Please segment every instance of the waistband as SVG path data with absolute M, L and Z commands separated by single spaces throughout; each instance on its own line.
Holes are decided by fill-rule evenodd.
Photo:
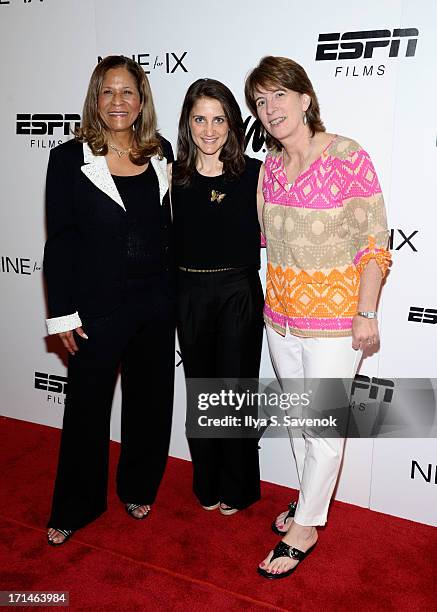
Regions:
M 232 270 L 236 270 L 238 268 L 228 267 L 223 268 L 207 269 L 198 269 L 188 268 L 180 266 L 178 266 L 178 269 L 184 272 L 195 273 L 210 273 L 228 271 Z

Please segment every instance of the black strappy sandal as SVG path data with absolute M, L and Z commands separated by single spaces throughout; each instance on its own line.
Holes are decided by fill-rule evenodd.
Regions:
M 316 543 L 305 552 L 303 552 L 298 549 L 288 545 L 284 542 L 280 541 L 275 548 L 270 562 L 277 558 L 284 557 L 288 557 L 299 562 L 299 563 L 287 571 L 280 573 L 272 573 L 259 567 L 257 569 L 258 573 L 265 578 L 270 579 L 279 579 L 287 577 L 293 573 L 304 559 L 310 554 L 316 545 Z
M 61 529 L 53 527 L 50 528 L 54 529 L 60 534 L 64 536 L 64 540 L 60 542 L 54 542 L 48 535 L 47 538 L 48 544 L 52 546 L 60 546 L 66 543 L 71 536 L 73 535 L 74 531 L 75 530 Z
M 126 504 L 125 507 L 127 513 L 133 518 L 137 520 L 142 520 L 146 518 L 149 514 L 151 510 L 151 507 L 147 504 L 135 504 L 131 503 L 133 504 Z M 148 508 L 146 512 L 141 516 L 136 516 L 133 511 L 143 506 L 147 506 Z
M 288 512 L 285 518 L 284 519 L 284 525 L 289 518 L 293 518 L 295 515 L 296 510 L 297 506 L 297 501 L 292 501 L 288 506 Z M 288 529 L 284 531 L 279 530 L 277 526 L 276 525 L 276 518 L 272 523 L 271 528 L 273 532 L 277 535 L 283 536 L 287 533 Z

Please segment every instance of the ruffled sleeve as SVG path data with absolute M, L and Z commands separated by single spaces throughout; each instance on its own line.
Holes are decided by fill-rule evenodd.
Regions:
M 375 259 L 381 271 L 383 278 L 384 278 L 391 264 L 391 260 L 392 260 L 390 252 L 386 249 L 376 247 L 375 236 L 368 236 L 368 247 L 358 252 L 354 259 L 354 263 L 360 275 L 362 273 L 367 264 L 371 259 Z

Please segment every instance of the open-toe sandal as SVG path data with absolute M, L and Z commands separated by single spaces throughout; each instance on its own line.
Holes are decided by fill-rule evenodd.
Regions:
M 53 541 L 48 535 L 47 538 L 48 544 L 52 546 L 60 546 L 66 543 L 71 536 L 73 535 L 74 531 L 75 530 L 61 529 L 53 527 L 52 529 L 53 529 L 63 536 L 64 536 L 64 538 L 61 542 L 57 542 Z
M 240 510 L 237 508 L 228 506 L 228 505 L 221 502 L 219 506 L 219 510 L 222 515 L 229 516 L 234 514 L 238 512 Z
M 136 504 L 132 503 L 130 504 L 126 504 L 125 507 L 127 513 L 133 518 L 137 520 L 142 520 L 146 518 L 149 514 L 151 510 L 150 506 L 147 504 Z M 147 510 L 142 516 L 138 516 L 134 514 L 134 511 L 143 506 L 147 506 Z
M 289 570 L 281 573 L 272 573 L 259 567 L 257 569 L 258 573 L 265 578 L 272 579 L 281 579 L 290 576 L 307 556 L 312 552 L 316 544 L 312 546 L 305 552 L 288 545 L 284 542 L 280 541 L 274 549 L 270 562 L 277 558 L 284 557 L 288 557 L 299 562 Z
M 297 501 L 292 501 L 288 506 L 288 512 L 284 519 L 284 525 L 289 518 L 293 518 L 295 515 L 297 505 Z M 277 518 L 272 522 L 271 527 L 272 531 L 277 535 L 278 535 L 282 536 L 286 534 L 288 530 L 288 528 L 282 531 L 276 526 L 276 522 Z
M 216 509 L 220 506 L 220 503 L 218 502 L 215 504 L 207 506 L 205 505 L 201 505 L 204 510 L 208 511 L 212 511 Z

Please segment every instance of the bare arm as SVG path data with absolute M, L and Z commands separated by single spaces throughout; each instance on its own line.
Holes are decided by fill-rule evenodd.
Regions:
M 376 311 L 382 280 L 382 273 L 375 259 L 371 259 L 367 264 L 361 274 L 358 302 L 358 311 Z M 378 323 L 376 319 L 367 319 L 357 314 L 354 316 L 352 326 L 352 346 L 355 350 L 359 349 L 363 350 L 372 346 L 378 345 L 379 341 L 379 336 Z

